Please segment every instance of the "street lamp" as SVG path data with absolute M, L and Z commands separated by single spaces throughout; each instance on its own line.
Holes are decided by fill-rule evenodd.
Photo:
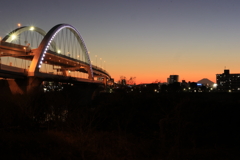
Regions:
M 26 47 L 23 48 L 25 52 L 25 54 L 27 54 L 26 49 Z
M 22 48 L 25 50 L 25 54 L 27 55 L 26 47 Z M 26 60 L 24 60 L 25 62 L 25 68 L 23 69 L 26 69 Z
M 97 65 L 97 55 L 95 55 L 96 61 L 96 67 Z
M 19 29 L 21 26 L 21 24 L 20 23 L 17 24 L 18 26 Z M 20 33 L 19 35 L 19 46 L 20 44 Z

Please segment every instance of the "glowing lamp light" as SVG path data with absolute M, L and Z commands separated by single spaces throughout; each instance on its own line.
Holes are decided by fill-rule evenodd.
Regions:
M 61 53 L 61 50 L 58 50 L 57 53 Z
M 33 31 L 34 29 L 33 25 L 32 28 L 31 26 L 29 30 Z
M 16 39 L 17 36 L 15 35 L 11 35 L 11 39 L 13 40 Z

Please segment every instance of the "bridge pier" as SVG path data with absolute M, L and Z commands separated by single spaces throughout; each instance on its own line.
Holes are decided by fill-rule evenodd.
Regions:
M 14 95 L 19 94 L 21 95 L 26 94 L 30 94 L 37 90 L 38 90 L 39 86 L 41 85 L 42 81 L 40 78 L 34 77 L 29 77 L 25 79 L 13 79 L 7 80 L 8 82 L 9 87 L 12 94 Z
M 106 88 L 107 85 L 107 78 L 105 77 L 104 76 L 103 81 Z

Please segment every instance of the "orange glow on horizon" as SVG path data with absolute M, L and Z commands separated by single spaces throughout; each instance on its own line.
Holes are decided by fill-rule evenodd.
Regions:
M 133 75 L 129 74 L 121 75 L 121 76 L 125 76 L 127 80 L 131 77 L 136 77 L 135 82 L 137 83 L 135 84 L 152 83 L 158 82 L 162 83 L 167 82 L 167 78 L 169 78 L 170 74 L 165 73 L 165 74 L 159 76 L 148 74 L 142 75 L 141 73 L 137 74 L 136 73 Z M 191 73 L 171 74 L 172 75 L 179 75 L 179 82 L 183 82 L 181 81 L 184 80 L 187 82 L 197 82 L 204 78 L 206 78 L 215 83 L 216 81 L 216 74 L 223 73 L 221 72 L 216 72 L 215 74 L 209 73 L 200 73 L 202 74 L 194 73 L 196 74 Z M 112 74 L 110 73 L 115 82 L 116 82 L 120 80 L 120 74 L 119 76 L 116 74 Z

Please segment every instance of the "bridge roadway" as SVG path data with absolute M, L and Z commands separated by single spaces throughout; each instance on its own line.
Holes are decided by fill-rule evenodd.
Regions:
M 55 70 L 62 71 L 79 71 L 84 73 L 88 73 L 87 68 L 88 64 L 82 61 L 74 59 L 68 56 L 62 55 L 52 51 L 48 50 L 46 54 L 44 63 L 51 65 L 61 66 L 62 67 Z M 34 55 L 35 49 L 33 49 L 30 53 L 26 53 L 25 49 L 25 46 L 10 43 L 4 42 L 2 42 L 0 46 L 0 57 L 13 57 L 21 59 L 29 60 L 31 61 L 32 60 Z M 0 63 L 0 77 L 7 78 L 24 78 L 28 76 L 28 70 L 12 66 L 6 65 Z M 50 79 L 55 80 L 53 79 L 69 80 L 69 79 L 83 82 L 96 83 L 104 83 L 101 81 L 94 81 L 89 79 L 81 78 L 77 78 L 69 76 L 63 75 L 56 75 L 49 73 L 44 73 L 40 72 L 36 75 L 45 79 Z M 110 75 L 104 70 L 96 66 L 92 65 L 92 66 L 94 77 L 110 77 Z
M 106 71 L 101 69 L 96 66 L 92 66 L 93 76 L 96 77 L 100 77 L 104 79 L 101 81 L 88 78 L 81 78 L 68 76 L 65 74 L 69 71 L 79 71 L 84 73 L 88 73 L 89 68 L 89 64 L 79 60 L 74 59 L 70 57 L 56 53 L 52 51 L 48 50 L 45 56 L 45 61 L 42 62 L 47 64 L 61 66 L 55 69 L 61 74 L 57 75 L 52 73 L 36 72 L 33 76 L 29 75 L 29 69 L 19 68 L 14 66 L 6 65 L 1 63 L 1 57 L 13 57 L 21 59 L 28 60 L 32 61 L 35 53 L 36 49 L 33 49 L 30 53 L 26 53 L 25 46 L 18 45 L 5 42 L 2 42 L 0 46 L 0 79 L 2 78 L 7 79 L 8 85 L 9 88 L 12 94 L 30 94 L 34 93 L 43 81 L 52 81 L 74 83 L 79 83 L 73 87 L 78 91 L 84 92 L 85 95 L 90 95 L 87 97 L 92 97 L 97 90 L 98 92 L 98 85 L 107 85 L 107 78 L 110 79 L 110 75 Z M 0 88 L 4 88 L 8 86 L 4 86 L 0 86 Z M 4 92 L 4 89 L 1 90 Z

